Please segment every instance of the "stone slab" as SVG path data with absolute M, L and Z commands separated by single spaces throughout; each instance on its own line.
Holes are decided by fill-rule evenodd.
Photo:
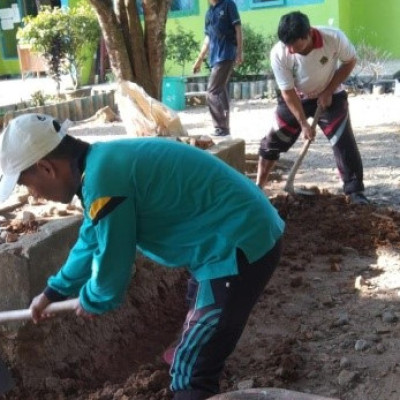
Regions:
M 218 142 L 207 151 L 216 156 L 240 172 L 244 173 L 246 168 L 245 153 L 245 141 L 242 139 L 227 139 Z
M 28 307 L 32 298 L 44 289 L 48 276 L 57 271 L 67 257 L 69 250 L 75 242 L 81 221 L 80 217 L 75 216 L 51 221 L 43 225 L 37 233 L 22 235 L 17 242 L 0 244 L 0 311 L 24 308 Z

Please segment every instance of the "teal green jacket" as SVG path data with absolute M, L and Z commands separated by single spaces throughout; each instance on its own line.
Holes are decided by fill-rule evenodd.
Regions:
M 84 209 L 84 217 L 77 241 L 59 272 L 48 279 L 48 288 L 63 296 L 80 295 L 80 302 L 86 311 L 99 314 L 115 308 L 121 304 L 131 279 L 137 249 L 156 262 L 169 267 L 186 267 L 196 280 L 200 281 L 237 274 L 236 249 L 241 249 L 252 263 L 271 249 L 283 233 L 284 223 L 262 191 L 246 177 L 204 150 L 163 138 L 139 138 L 92 144 L 86 156 L 81 191 L 81 198 Z

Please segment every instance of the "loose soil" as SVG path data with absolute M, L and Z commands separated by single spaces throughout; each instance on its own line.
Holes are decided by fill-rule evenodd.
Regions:
M 264 190 L 287 223 L 282 261 L 251 315 L 246 329 L 235 351 L 228 360 L 221 383 L 221 390 L 226 391 L 254 387 L 277 387 L 347 400 L 398 400 L 400 396 L 399 380 L 400 376 L 400 245 L 399 176 L 400 158 L 398 148 L 400 129 L 400 98 L 392 95 L 350 97 L 352 119 L 364 163 L 366 192 L 371 201 L 369 206 L 350 205 L 341 191 L 341 184 L 335 169 L 330 147 L 321 134 L 312 145 L 295 180 L 295 186 L 318 187 L 319 194 L 310 197 L 286 195 L 282 190 L 289 169 L 298 154 L 300 142 L 283 158 L 273 177 L 273 182 Z M 144 400 L 170 400 L 168 367 L 162 361 L 160 351 L 151 359 L 136 360 L 128 374 L 132 339 L 128 335 L 118 351 L 121 361 L 121 377 L 114 372 L 106 382 L 107 366 L 103 364 L 101 378 L 95 380 L 96 366 L 85 365 L 83 378 L 78 365 L 66 366 L 62 377 L 56 373 L 45 389 L 38 391 L 19 388 L 5 399 Z M 260 100 L 232 103 L 232 136 L 246 139 L 248 174 L 254 173 L 254 161 L 259 138 L 266 132 L 274 103 Z M 207 109 L 197 108 L 180 113 L 182 121 L 191 134 L 205 134 L 212 129 Z M 175 301 L 169 305 L 167 295 L 163 298 L 169 316 L 180 316 L 167 325 L 176 324 L 176 332 L 182 322 L 183 304 Z M 152 330 L 152 338 L 159 348 L 161 343 L 168 344 L 161 326 L 157 336 Z M 81 135 L 94 135 L 97 126 L 81 126 Z M 140 347 L 140 337 L 135 336 Z

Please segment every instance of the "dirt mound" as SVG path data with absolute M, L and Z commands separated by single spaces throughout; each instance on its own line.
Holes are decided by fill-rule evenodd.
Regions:
M 277 196 L 273 202 L 287 223 L 285 256 L 290 259 L 291 256 L 297 256 L 300 251 L 306 261 L 318 255 L 331 254 L 339 254 L 347 248 L 352 248 L 364 254 L 374 253 L 378 247 L 389 245 L 399 247 L 400 238 L 397 227 L 400 220 L 399 214 L 389 209 L 380 209 L 375 206 L 366 206 L 362 207 L 348 204 L 345 195 L 333 195 L 326 191 L 322 191 L 321 195 L 311 196 Z
M 146 387 L 146 381 L 150 381 L 148 390 L 155 390 L 157 385 L 147 378 L 146 365 L 150 362 L 157 364 L 156 371 L 164 369 L 161 362 L 164 349 L 176 338 L 177 330 L 186 313 L 185 297 L 186 275 L 181 271 L 162 268 L 139 254 L 136 261 L 136 273 L 126 299 L 121 308 L 90 320 L 82 320 L 71 313 L 48 320 L 36 325 L 30 322 L 22 324 L 17 330 L 8 325 L 0 326 L 1 347 L 0 356 L 2 360 L 8 360 L 12 366 L 11 370 L 17 386 L 3 398 L 10 400 L 44 400 L 88 398 L 90 392 L 105 386 L 108 392 L 126 380 L 130 383 L 137 378 L 141 384 L 135 389 L 138 393 Z M 161 375 L 157 371 L 159 385 L 166 391 L 168 379 L 160 380 Z M 136 378 L 129 378 L 133 372 Z M 168 378 L 168 371 L 164 371 Z
M 398 275 L 400 247 L 399 225 L 400 215 L 394 211 L 374 206 L 356 206 L 347 204 L 345 196 L 337 196 L 323 191 L 321 195 L 313 197 L 276 196 L 274 202 L 287 224 L 282 262 L 251 317 L 246 331 L 237 350 L 228 362 L 224 390 L 252 387 L 279 387 L 349 400 L 398 399 L 398 393 L 392 384 L 397 372 L 400 328 L 398 322 L 400 311 L 398 301 L 400 282 Z

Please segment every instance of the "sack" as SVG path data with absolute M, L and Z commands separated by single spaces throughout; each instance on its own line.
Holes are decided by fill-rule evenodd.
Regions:
M 129 81 L 122 81 L 118 86 L 116 94 L 116 100 L 121 118 L 129 135 L 140 137 L 143 136 L 188 136 L 187 132 L 182 125 L 178 114 L 157 100 L 149 96 L 141 86 Z

